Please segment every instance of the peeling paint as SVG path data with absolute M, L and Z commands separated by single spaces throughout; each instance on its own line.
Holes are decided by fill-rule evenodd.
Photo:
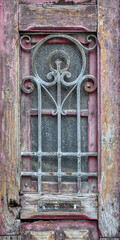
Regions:
M 98 0 L 98 38 L 100 43 L 101 51 L 101 67 L 100 71 L 101 75 L 101 110 L 100 108 L 101 116 L 101 129 L 102 127 L 101 136 L 101 177 L 99 185 L 99 227 L 104 237 L 118 237 L 119 228 L 119 200 L 118 177 L 118 126 L 119 122 L 118 113 L 118 78 L 119 74 L 118 69 L 118 64 L 119 60 L 118 55 L 118 37 L 117 33 L 118 25 L 119 11 L 118 13 L 119 5 L 119 1 L 113 1 L 111 2 L 107 0 L 103 1 L 102 0 Z

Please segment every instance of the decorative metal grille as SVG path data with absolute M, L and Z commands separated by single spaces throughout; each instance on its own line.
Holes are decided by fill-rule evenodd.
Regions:
M 42 176 L 56 176 L 58 179 L 58 192 L 61 193 L 61 178 L 69 176 L 77 178 L 78 193 L 82 192 L 81 191 L 81 181 L 82 177 L 97 176 L 97 173 L 82 172 L 82 157 L 97 156 L 97 152 L 82 152 L 81 147 L 81 114 L 82 114 L 80 102 L 80 91 L 82 82 L 86 79 L 91 79 L 93 83 L 91 86 L 91 82 L 87 81 L 84 86 L 85 90 L 88 92 L 92 92 L 96 90 L 97 84 L 96 78 L 92 75 L 88 74 L 85 74 L 86 62 L 86 58 L 85 51 L 91 51 L 95 48 L 97 43 L 95 35 L 88 35 L 87 39 L 88 43 L 94 40 L 95 45 L 91 48 L 88 48 L 81 44 L 79 41 L 72 37 L 64 34 L 54 34 L 48 36 L 44 38 L 36 44 L 29 48 L 24 47 L 23 42 L 24 38 L 28 44 L 31 40 L 30 36 L 26 35 L 22 36 L 20 40 L 20 44 L 22 48 L 26 51 L 33 51 L 32 58 L 32 71 L 33 75 L 27 76 L 21 81 L 21 87 L 22 91 L 28 94 L 32 93 L 34 89 L 34 82 L 37 86 L 38 98 L 38 151 L 34 152 L 22 152 L 21 155 L 24 156 L 34 156 L 38 157 L 38 171 L 34 172 L 21 172 L 22 176 L 38 176 L 38 192 L 41 193 L 42 191 Z M 50 72 L 46 76 L 47 81 L 41 78 L 37 70 L 35 62 L 38 51 L 41 47 L 47 41 L 55 38 L 59 38 L 66 39 L 70 41 L 77 46 L 78 50 L 82 57 L 82 64 L 80 72 L 76 79 L 72 81 L 70 80 L 71 74 L 69 71 L 70 61 L 70 57 L 65 51 L 61 50 L 55 50 L 50 53 L 46 64 L 48 64 Z M 57 116 L 57 152 L 46 152 L 42 151 L 42 114 L 42 93 L 43 89 L 45 91 L 54 103 L 55 109 L 50 111 L 52 116 Z M 76 89 L 77 101 L 77 111 L 72 112 L 72 114 L 77 113 L 77 152 L 63 152 L 61 145 L 61 136 L 62 132 L 61 119 L 62 116 L 66 116 L 71 114 L 71 110 L 70 109 L 66 110 L 64 108 L 64 104 L 75 89 Z M 62 157 L 77 157 L 77 172 L 72 171 L 71 174 L 62 171 L 62 166 L 61 161 Z M 58 163 L 58 170 L 54 172 L 47 172 L 43 171 L 42 166 L 42 162 L 45 157 L 52 157 L 56 156 Z M 57 88 L 57 101 L 54 97 L 49 90 L 49 87 L 54 87 L 55 85 Z M 64 88 L 70 89 L 66 96 L 62 100 L 61 92 L 61 88 Z M 54 59 L 54 56 L 58 56 L 57 60 L 55 62 L 56 67 L 53 67 L 52 63 L 52 59 Z M 59 54 L 66 61 L 66 65 L 64 67 L 61 60 L 60 61 Z

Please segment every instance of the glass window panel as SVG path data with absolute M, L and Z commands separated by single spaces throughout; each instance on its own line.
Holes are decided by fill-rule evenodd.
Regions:
M 32 116 L 31 119 L 31 151 L 37 152 L 38 150 L 38 117 L 36 116 Z
M 56 152 L 57 150 L 57 118 L 54 116 L 43 116 L 42 119 L 42 151 L 47 152 Z
M 81 151 L 84 152 L 88 152 L 88 118 L 86 117 L 81 117 Z
M 42 157 L 42 172 L 57 172 L 58 170 L 58 162 L 57 157 L 47 156 L 46 157 Z
M 77 119 L 78 118 L 74 117 L 63 116 L 62 119 L 62 151 L 65 152 L 77 152 Z
M 68 156 L 70 157 L 62 157 L 61 166 L 61 168 L 62 172 L 77 172 L 77 158 L 76 157 L 72 157 Z
M 34 172 L 38 172 L 38 158 L 33 156 L 31 158 L 31 171 Z

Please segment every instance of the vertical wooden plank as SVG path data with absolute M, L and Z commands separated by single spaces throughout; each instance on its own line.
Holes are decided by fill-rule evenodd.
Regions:
M 101 52 L 101 61 L 100 70 L 101 98 L 101 105 L 99 111 L 99 115 L 101 112 L 100 122 L 101 120 L 101 159 L 98 160 L 102 162 L 99 165 L 99 169 L 102 173 L 99 173 L 99 226 L 101 233 L 103 237 L 119 237 L 119 198 L 118 159 L 119 155 L 118 148 L 118 126 L 119 122 L 118 115 L 118 92 L 119 70 L 119 53 L 118 36 L 119 4 L 119 0 L 115 0 L 111 1 L 107 0 L 98 0 L 98 39 L 100 44 Z
M 18 216 L 19 204 L 19 155 L 20 151 L 19 150 L 20 145 L 19 138 L 19 59 L 19 54 L 18 25 L 18 5 L 16 0 L 0 0 L 0 35 L 0 45 L 1 49 L 0 56 L 0 77 L 1 81 L 0 98 L 0 133 L 1 138 L 0 165 L 1 172 L 0 173 L 0 220 L 0 235 L 15 234 L 18 230 L 19 220 L 16 220 L 17 216 Z
M 95 91 L 91 93 L 89 93 L 89 94 L 88 119 L 88 152 L 97 152 L 97 92 Z M 97 77 L 97 56 L 96 49 L 93 49 L 95 50 L 89 52 L 89 74 L 93 75 L 93 76 Z M 88 166 L 89 172 L 97 172 L 97 158 L 95 157 L 89 157 L 88 160 Z M 89 191 L 92 192 L 97 192 L 97 178 L 93 177 L 89 177 L 88 179 L 89 185 Z M 91 43 L 90 42 L 89 47 L 93 47 L 93 43 Z

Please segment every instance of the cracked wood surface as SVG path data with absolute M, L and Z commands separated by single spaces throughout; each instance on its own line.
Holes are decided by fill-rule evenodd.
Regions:
M 37 240 L 42 239 L 56 240 L 60 240 L 64 239 L 79 240 L 83 239 L 84 240 L 97 240 L 99 239 L 98 235 L 97 224 L 95 221 L 75 221 L 70 220 L 66 221 L 39 221 L 32 223 L 25 223 L 21 224 L 21 240 L 29 240 L 33 239 Z
M 0 240 L 21 240 L 20 236 L 2 236 L 1 235 Z
M 0 93 L 0 135 L 1 139 L 0 144 L 1 151 L 0 152 L 0 170 L 1 168 L 0 177 L 0 235 L 5 235 L 14 234 L 18 233 L 19 223 L 18 217 L 19 207 L 19 180 L 20 182 L 19 173 L 19 163 L 20 159 L 19 140 L 19 81 L 19 46 L 18 23 L 18 5 L 16 0 L 6 1 L 0 0 L 0 49 L 1 47 L 0 56 L 0 77 L 1 81 L 0 88 L 1 86 Z
M 19 3 L 26 4 L 41 4 L 42 6 L 42 3 L 45 7 L 45 4 L 51 4 L 49 5 L 54 4 L 64 4 L 62 5 L 67 4 L 71 4 L 69 3 L 73 4 L 77 4 L 77 5 L 81 4 L 90 5 L 94 5 L 96 4 L 96 0 L 50 0 L 52 1 L 48 0 L 40 0 L 42 1 L 38 0 L 19 0 Z
M 21 199 L 21 207 L 22 205 L 21 214 L 21 219 L 34 219 L 45 218 L 45 216 L 47 216 L 46 218 L 50 219 L 50 215 L 53 216 L 55 217 L 53 218 L 59 218 L 57 217 L 58 215 L 60 219 L 62 217 L 63 219 L 67 217 L 67 218 L 71 218 L 70 214 L 71 216 L 72 214 L 72 218 L 75 218 L 76 215 L 79 220 L 79 218 L 84 219 L 97 219 L 98 212 L 97 211 L 98 207 L 97 202 L 97 195 L 95 194 L 83 194 L 79 196 L 68 195 L 68 196 L 62 195 L 64 196 L 50 195 L 45 195 L 41 196 L 40 194 L 25 194 Z M 79 212 L 74 211 L 70 212 L 56 211 L 55 210 L 50 212 L 42 212 L 38 211 L 38 201 L 41 201 L 41 203 L 45 201 L 51 201 L 59 203 L 59 201 L 75 201 L 80 202 L 80 208 Z
M 118 34 L 119 30 L 118 26 L 119 14 L 119 0 L 115 0 L 111 1 L 107 0 L 98 0 L 98 38 L 100 46 L 101 51 L 98 57 L 102 59 L 101 60 L 99 72 L 100 76 L 100 82 L 99 91 L 101 91 L 101 101 L 100 105 L 99 114 L 100 118 L 99 127 L 101 124 L 101 139 L 99 139 L 99 146 L 101 143 L 101 149 L 99 149 L 101 153 L 101 157 L 99 160 L 99 167 L 98 165 L 99 173 L 99 226 L 101 233 L 103 237 L 118 237 L 119 235 L 119 177 L 118 161 L 119 157 L 118 140 L 119 139 L 118 132 L 119 127 L 118 104 L 118 94 L 119 72 L 119 55 Z
M 77 6 L 66 6 L 48 6 L 45 8 L 40 5 L 32 5 L 22 4 L 20 5 L 19 14 L 19 30 L 22 31 L 27 31 L 47 29 L 51 29 L 56 28 L 57 32 L 59 29 L 68 28 L 66 29 L 71 30 L 71 28 L 74 28 L 74 31 L 77 27 L 77 31 L 81 28 L 82 31 L 96 31 L 97 27 L 96 6 L 92 5 L 87 6 L 83 5 Z
M 114 238 L 115 240 L 119 239 L 119 202 L 118 161 L 118 32 L 119 0 L 113 0 L 112 2 L 108 0 L 98 0 L 98 37 L 101 50 L 99 57 L 101 60 L 99 72 L 101 78 L 100 80 L 99 91 L 101 91 L 101 99 L 99 113 L 102 115 L 99 118 L 99 123 L 101 127 L 99 133 L 103 133 L 99 139 L 101 146 L 101 158 L 99 158 L 99 226 L 101 234 L 105 240 Z M 2 170 L 0 178 L 1 183 L 0 188 L 0 234 L 8 236 L 1 236 L 0 240 L 19 239 L 17 236 L 9 236 L 18 234 L 19 234 L 19 220 L 16 220 L 18 215 L 19 209 L 19 159 L 20 155 L 19 148 L 19 78 L 19 62 L 18 57 L 19 53 L 18 32 L 18 5 L 16 0 L 6 1 L 0 0 L 0 32 L 1 36 L 0 41 L 1 50 L 0 55 L 0 73 L 1 77 L 0 92 L 0 132 L 2 141 L 1 142 L 1 157 L 0 166 Z M 32 30 L 38 29 L 55 27 L 59 29 L 64 27 L 80 29 L 89 29 L 89 31 L 97 31 L 96 7 L 89 4 L 89 6 L 82 5 L 73 7 L 69 6 L 71 13 L 74 17 L 70 21 L 70 16 L 66 6 L 49 6 L 45 7 L 32 5 L 22 4 L 20 7 L 20 30 Z M 39 17 L 39 10 L 43 11 L 41 17 Z M 22 3 L 28 3 L 27 0 L 21 0 Z M 61 20 L 61 16 L 65 16 L 65 21 Z M 32 25 L 29 20 L 30 20 L 29 15 L 31 15 Z M 28 0 L 30 4 L 32 0 Z M 55 17 L 55 22 L 54 20 L 53 13 Z M 79 13 L 79 9 L 82 14 Z M 16 207 L 13 207 L 14 203 Z

